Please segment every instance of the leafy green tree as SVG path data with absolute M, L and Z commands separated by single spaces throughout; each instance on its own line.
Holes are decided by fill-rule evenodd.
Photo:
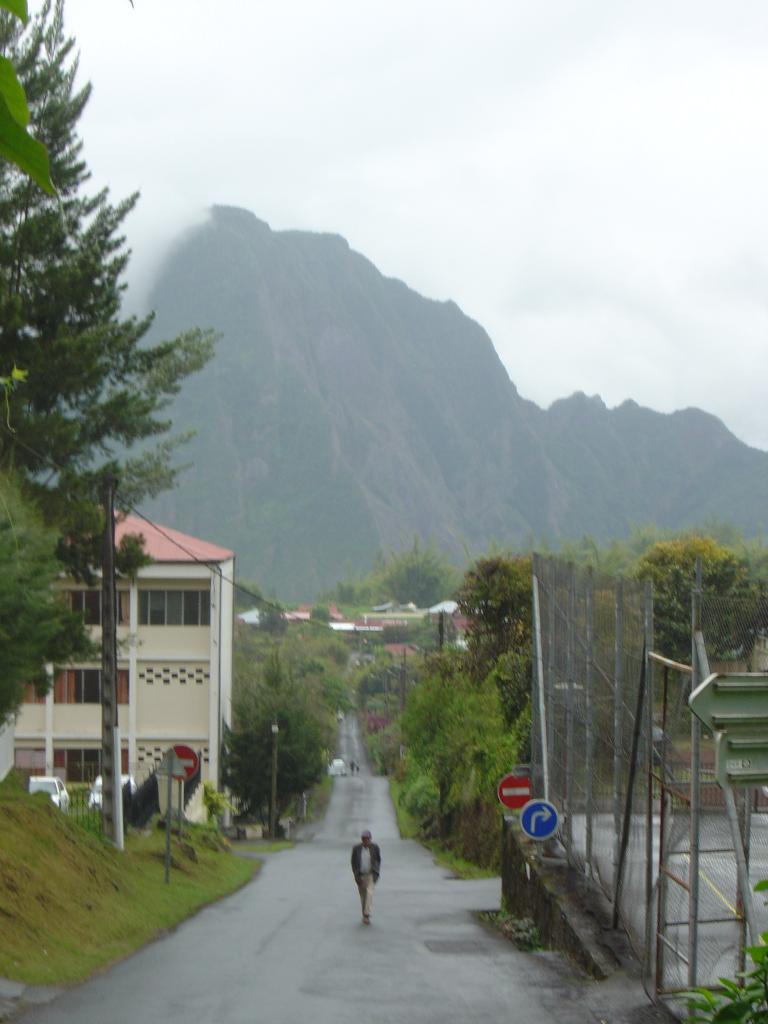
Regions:
M 422 773 L 432 779 L 437 787 L 439 816 L 443 825 L 452 811 L 468 801 L 494 793 L 497 780 L 518 757 L 517 741 L 506 725 L 497 688 L 489 679 L 478 684 L 465 673 L 463 660 L 458 654 L 434 655 L 419 684 L 410 694 L 402 720 L 403 737 L 408 749 L 408 755 L 414 759 Z
M 339 582 L 333 590 L 324 596 L 328 599 L 347 605 L 375 604 L 389 599 L 402 603 L 412 602 L 420 607 L 427 607 L 453 594 L 459 581 L 459 572 L 431 542 L 424 548 L 416 536 L 410 548 L 404 551 L 378 555 L 370 572 L 362 579 Z
M 44 145 L 30 135 L 27 129 L 30 119 L 30 115 L 24 90 L 17 76 L 12 63 L 7 57 L 1 56 L 0 61 L 0 157 L 11 162 L 47 193 L 53 194 L 55 189 L 50 177 L 48 155 Z M 19 19 L 26 24 L 28 20 L 28 6 L 26 0 L 0 0 L 0 9 Z
M 693 536 L 654 544 L 637 562 L 635 574 L 638 578 L 651 580 L 654 594 L 654 645 L 660 653 L 678 660 L 689 662 L 691 655 L 691 594 L 694 587 L 696 560 L 702 558 L 702 592 L 707 595 L 734 598 L 748 598 L 753 592 L 746 562 L 711 538 Z M 739 624 L 733 620 L 733 608 L 724 618 L 719 636 L 708 637 L 708 644 L 713 641 L 711 649 L 724 656 L 727 647 L 744 642 L 732 628 Z
M 100 535 L 99 490 L 104 469 L 117 470 L 123 501 L 132 503 L 172 485 L 177 473 L 171 458 L 181 438 L 166 438 L 170 424 L 161 414 L 188 374 L 200 370 L 212 355 L 213 337 L 196 329 L 171 340 L 148 345 L 145 336 L 152 319 L 121 318 L 122 277 L 128 261 L 121 227 L 138 200 L 135 194 L 113 206 L 106 190 L 90 195 L 84 190 L 89 176 L 76 128 L 90 94 L 90 85 L 76 90 L 74 40 L 64 33 L 62 1 L 47 0 L 25 31 L 9 14 L 0 18 L 0 46 L 19 72 L 39 140 L 45 145 L 59 196 L 46 196 L 12 165 L 0 162 L 0 374 L 9 380 L 14 366 L 26 372 L 26 379 L 15 384 L 8 396 L 7 414 L 0 430 L 0 469 L 14 467 L 48 523 L 55 524 L 62 538 L 59 551 L 71 570 L 85 577 L 96 556 L 90 538 Z M 144 444 L 139 455 L 124 454 Z
M 419 607 L 426 607 L 451 594 L 455 588 L 457 580 L 457 573 L 444 556 L 430 543 L 424 548 L 420 545 L 419 538 L 415 537 L 411 548 L 399 554 L 393 554 L 386 564 L 382 581 L 388 595 L 401 603 L 412 602 Z
M 44 528 L 8 478 L 0 475 L 0 594 L 0 662 L 3 667 L 0 673 L 0 724 L 20 706 L 25 684 L 33 684 L 41 694 L 48 688 L 45 663 L 62 664 L 76 657 L 92 654 L 81 616 L 72 612 L 51 587 L 60 571 L 55 555 L 55 534 Z
M 330 621 L 330 610 L 326 605 L 320 604 L 315 604 L 311 610 L 310 616 L 312 620 L 321 623 L 328 624 Z
M 291 672 L 285 669 L 276 651 L 248 679 L 240 678 L 233 706 L 233 727 L 226 731 L 223 780 L 238 799 L 244 812 L 261 816 L 266 823 L 271 795 L 273 723 L 278 725 L 277 809 L 279 814 L 284 812 L 292 800 L 319 780 L 324 771 L 327 751 L 333 735 L 329 719 L 314 700 L 308 688 L 299 685 Z
M 473 679 L 482 680 L 502 656 L 514 651 L 526 658 L 530 658 L 531 636 L 531 607 L 532 571 L 530 558 L 523 557 L 509 558 L 500 555 L 479 559 L 467 572 L 457 594 L 459 608 L 468 619 L 467 645 Z

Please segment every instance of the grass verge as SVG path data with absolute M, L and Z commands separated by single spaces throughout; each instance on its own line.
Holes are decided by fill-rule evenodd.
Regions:
M 59 812 L 44 794 L 29 796 L 13 773 L 0 786 L 0 976 L 27 983 L 46 984 L 78 982 L 128 955 L 207 904 L 243 886 L 260 867 L 257 861 L 232 856 L 226 843 L 210 828 L 190 826 L 181 839 L 173 837 L 170 884 L 164 884 L 164 832 L 157 829 L 127 836 L 125 851 L 121 853 Z
M 393 778 L 389 777 L 390 794 L 394 807 L 399 831 L 402 838 L 413 839 L 417 841 L 431 852 L 436 862 L 442 867 L 450 870 L 463 879 L 474 879 L 496 877 L 496 872 L 479 866 L 457 855 L 438 840 L 424 838 L 420 835 L 418 823 L 401 802 L 402 784 Z

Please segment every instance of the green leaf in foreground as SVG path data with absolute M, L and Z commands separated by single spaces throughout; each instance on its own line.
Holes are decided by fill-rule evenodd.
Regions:
M 50 176 L 50 168 L 47 150 L 41 143 L 31 137 L 19 124 L 12 115 L 4 98 L 0 96 L 0 156 L 12 162 L 31 178 L 47 193 L 53 195 L 56 191 Z
M 10 61 L 5 57 L 0 57 L 0 95 L 5 101 L 10 114 L 17 123 L 23 127 L 28 124 L 30 115 L 24 90 Z
M 25 24 L 28 20 L 28 5 L 26 0 L 0 0 L 0 9 L 6 10 L 20 18 Z

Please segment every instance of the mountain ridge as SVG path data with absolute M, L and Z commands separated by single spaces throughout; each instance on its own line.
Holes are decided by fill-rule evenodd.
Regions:
M 673 528 L 725 517 L 750 533 L 760 527 L 768 499 L 768 454 L 742 444 L 715 416 L 696 409 L 660 414 L 629 400 L 610 410 L 600 398 L 577 392 L 542 409 L 519 394 L 482 326 L 464 314 L 454 301 L 425 299 L 397 278 L 388 278 L 339 236 L 298 231 L 276 232 L 250 212 L 233 207 L 213 207 L 209 221 L 184 231 L 160 268 L 150 300 L 157 313 L 155 331 L 166 336 L 195 324 L 217 329 L 222 335 L 213 363 L 187 385 L 170 410 L 176 430 L 199 429 L 185 454 L 195 463 L 175 491 L 153 502 L 152 512 L 181 528 L 235 548 L 240 572 L 290 600 L 310 596 L 342 577 L 366 572 L 378 550 L 399 549 L 417 536 L 433 540 L 457 560 L 486 549 L 489 542 L 516 544 L 593 534 L 598 540 L 626 534 L 633 524 L 646 521 Z M 743 497 L 734 511 L 733 493 Z

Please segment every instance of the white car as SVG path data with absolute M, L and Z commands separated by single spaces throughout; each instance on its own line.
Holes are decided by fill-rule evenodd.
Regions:
M 29 793 L 43 792 L 48 794 L 52 802 L 61 810 L 66 813 L 69 808 L 69 795 L 64 784 L 58 777 L 34 776 L 29 778 L 28 789 Z
M 102 805 L 102 789 L 103 785 L 102 776 L 98 775 L 94 781 L 89 792 L 88 805 L 89 809 L 100 809 Z M 133 776 L 128 774 L 123 774 L 121 777 L 121 789 L 129 784 L 131 796 L 137 792 L 137 783 Z
M 341 758 L 334 758 L 329 766 L 328 771 L 329 776 L 335 777 L 338 776 L 347 776 L 347 767 L 345 761 Z

